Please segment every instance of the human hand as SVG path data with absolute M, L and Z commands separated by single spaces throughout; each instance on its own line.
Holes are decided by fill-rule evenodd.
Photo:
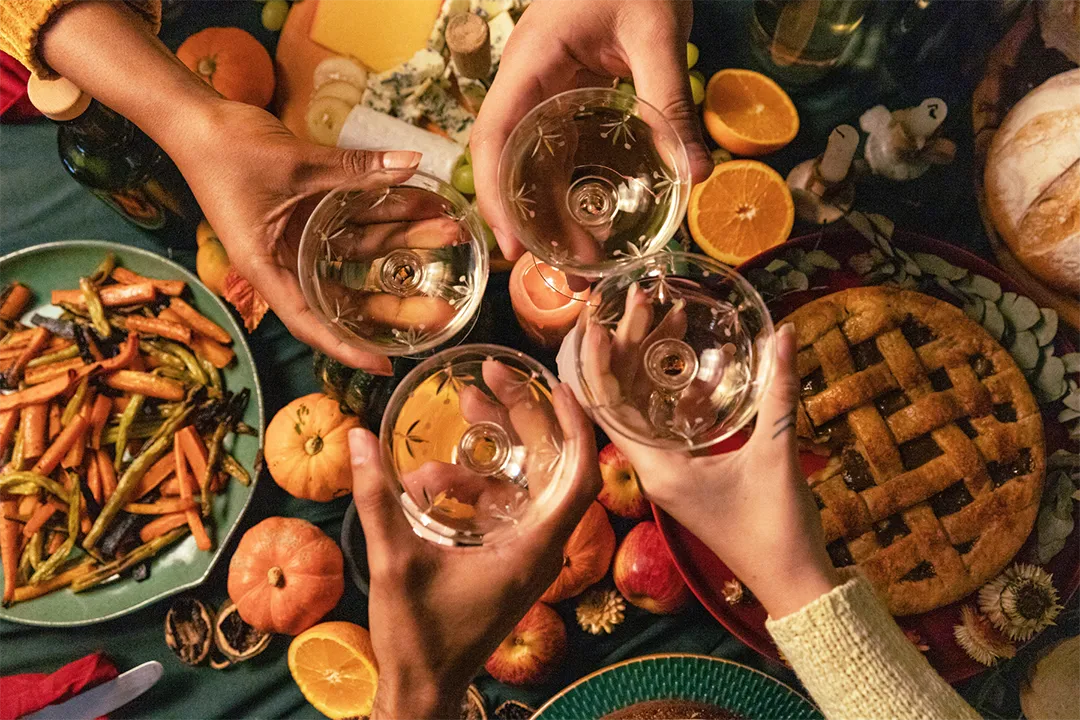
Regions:
M 592 427 L 567 386 L 558 386 L 553 393 L 555 413 L 564 436 L 566 451 L 576 458 L 570 485 L 540 522 L 496 544 L 471 548 L 440 546 L 415 535 L 385 476 L 377 437 L 365 430 L 353 430 L 349 436 L 354 480 L 354 498 L 367 542 L 371 583 L 369 619 L 373 647 L 379 664 L 379 684 L 371 717 L 456 717 L 468 683 L 507 634 L 557 576 L 562 563 L 562 547 L 599 490 L 599 475 Z
M 514 127 L 528 111 L 549 97 L 576 87 L 606 85 L 615 77 L 633 77 L 638 96 L 662 111 L 686 146 L 694 181 L 705 180 L 714 165 L 705 147 L 689 85 L 685 48 L 692 23 L 692 6 L 688 0 L 610 0 L 586 2 L 579 0 L 545 0 L 531 4 L 522 16 L 505 49 L 495 81 L 485 99 L 472 133 L 471 143 L 479 209 L 492 228 L 505 258 L 517 259 L 523 250 L 498 202 L 498 166 L 503 146 Z
M 636 442 L 599 423 L 636 469 L 644 494 L 702 541 L 752 590 L 772 617 L 779 618 L 801 608 L 839 583 L 827 553 L 819 515 L 799 464 L 795 424 L 795 405 L 799 391 L 794 362 L 796 353 L 794 328 L 789 324 L 781 327 L 776 336 L 776 362 L 774 375 L 758 411 L 755 427 L 747 444 L 735 451 L 719 455 L 697 456 L 654 448 Z M 597 373 L 597 356 L 603 364 L 605 351 L 583 346 L 583 364 L 588 372 Z M 615 393 L 620 383 L 614 374 L 605 383 Z M 595 377 L 589 386 L 599 386 Z

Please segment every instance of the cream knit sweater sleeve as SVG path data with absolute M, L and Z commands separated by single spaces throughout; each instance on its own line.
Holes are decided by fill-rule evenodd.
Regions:
M 828 720 L 909 719 L 946 720 L 979 718 L 978 714 L 938 675 L 914 645 L 907 639 L 865 578 L 856 572 L 848 572 L 846 582 L 792 614 L 776 620 L 769 619 L 766 625 L 774 640 Z
M 0 0 L 0 50 L 11 55 L 31 71 L 45 79 L 58 77 L 42 60 L 36 51 L 39 32 L 57 11 L 73 0 Z M 125 0 L 127 5 L 149 24 L 155 34 L 159 31 L 161 20 L 161 0 Z

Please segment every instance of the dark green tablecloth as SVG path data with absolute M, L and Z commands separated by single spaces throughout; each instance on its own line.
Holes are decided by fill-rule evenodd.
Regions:
M 224 718 L 243 717 L 321 717 L 302 697 L 291 680 L 284 660 L 288 638 L 276 638 L 269 650 L 255 660 L 224 672 L 182 666 L 165 647 L 162 626 L 168 600 L 118 620 L 81 629 L 45 630 L 0 622 L 0 674 L 50 671 L 92 650 L 105 650 L 122 670 L 153 658 L 165 665 L 165 677 L 149 692 L 113 715 L 120 717 Z M 973 194 L 969 100 L 981 47 L 985 48 L 994 29 L 987 27 L 982 40 L 976 30 L 966 40 L 969 54 L 906 87 L 892 86 L 877 73 L 850 77 L 843 83 L 794 94 L 804 122 L 797 142 L 768 160 L 783 173 L 799 160 L 820 152 L 829 129 L 843 121 L 856 124 L 859 112 L 879 101 L 894 107 L 915 104 L 927 96 L 941 96 L 950 106 L 945 133 L 959 142 L 960 150 L 953 166 L 933 170 L 921 181 L 905 185 L 873 184 L 860 188 L 859 209 L 884 212 L 901 226 L 953 242 L 984 255 L 987 249 Z M 108 239 L 151 249 L 194 268 L 194 236 L 170 237 L 167 244 L 132 227 L 67 177 L 57 160 L 54 127 L 41 122 L 0 129 L 0 254 L 46 241 L 83 238 Z M 511 696 L 536 706 L 568 682 L 612 662 L 648 653 L 682 651 L 726 657 L 755 667 L 790 683 L 798 683 L 790 672 L 747 649 L 695 603 L 678 616 L 659 618 L 631 608 L 626 622 L 610 637 L 594 638 L 577 629 L 570 604 L 561 609 L 569 627 L 570 647 L 564 667 L 546 687 L 513 691 L 484 676 L 478 682 L 491 707 Z M 250 339 L 265 397 L 268 418 L 290 399 L 316 389 L 310 370 L 310 350 L 293 340 L 272 315 Z M 985 715 L 1016 717 L 1018 680 L 1038 649 L 1067 634 L 1077 634 L 1077 614 L 1074 600 L 1062 620 L 1014 659 L 963 685 L 962 691 Z M 727 65 L 747 66 L 741 48 L 745 6 L 701 2 L 693 37 L 702 50 L 701 68 L 707 74 Z M 337 539 L 347 501 L 319 504 L 292 499 L 264 476 L 242 525 L 247 528 L 270 514 L 306 517 Z M 246 2 L 188 5 L 177 19 L 167 23 L 162 37 L 173 47 L 194 30 L 211 25 L 239 25 L 252 31 L 272 49 L 275 37 L 258 27 L 258 5 Z M 501 342 L 521 341 L 520 332 L 504 330 L 512 323 L 504 276 L 489 285 L 488 312 L 498 319 Z M 366 600 L 351 585 L 330 618 L 366 623 Z M 212 604 L 225 600 L 225 561 L 196 594 Z M 227 559 L 236 542 L 223 550 Z M 539 356 L 550 364 L 551 354 Z

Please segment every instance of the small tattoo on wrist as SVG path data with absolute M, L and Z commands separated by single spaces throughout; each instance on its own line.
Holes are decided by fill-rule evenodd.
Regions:
M 790 414 L 783 416 L 774 423 L 774 427 L 778 427 L 772 438 L 774 440 L 778 438 L 786 431 L 795 427 L 796 423 L 796 411 L 792 410 Z

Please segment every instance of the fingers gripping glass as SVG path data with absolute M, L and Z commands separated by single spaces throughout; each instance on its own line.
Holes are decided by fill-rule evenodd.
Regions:
M 688 158 L 680 138 L 658 110 L 636 97 L 605 88 L 584 88 L 561 93 L 536 106 L 515 127 L 502 151 L 499 172 L 499 195 L 513 232 L 538 260 L 575 275 L 593 279 L 602 277 L 619 267 L 661 249 L 674 234 L 687 207 L 690 175 Z
M 479 309 L 488 274 L 488 253 L 482 225 L 463 196 L 435 177 L 413 170 L 380 170 L 365 176 L 353 187 L 334 190 L 320 202 L 304 228 L 299 250 L 298 269 L 301 287 L 311 311 L 341 340 L 362 350 L 385 355 L 417 355 L 431 350 L 466 332 Z
M 646 445 L 679 450 L 701 450 L 724 440 L 745 425 L 756 412 L 772 372 L 775 351 L 771 318 L 760 296 L 739 274 L 701 255 L 665 252 L 642 258 L 596 284 L 576 329 L 574 349 L 579 383 L 587 401 L 600 423 Z
M 391 397 L 381 427 L 382 453 L 395 494 L 419 535 L 444 544 L 473 545 L 488 544 L 545 515 L 566 491 L 575 462 L 555 413 L 551 394 L 556 380 L 542 365 L 519 351 L 499 346 L 473 344 L 445 350 L 429 358 L 406 376 Z

